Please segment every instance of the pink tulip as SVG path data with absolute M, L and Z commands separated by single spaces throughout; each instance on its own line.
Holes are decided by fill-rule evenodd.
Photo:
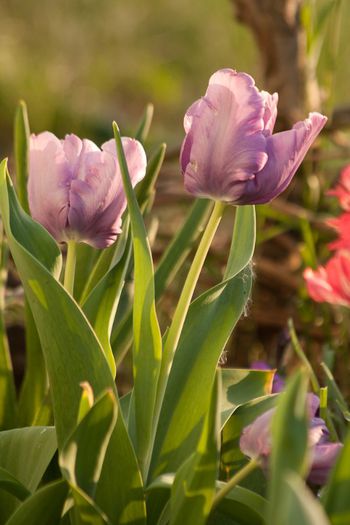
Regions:
M 304 277 L 309 295 L 314 300 L 318 302 L 327 302 L 331 304 L 343 305 L 350 307 L 350 252 L 344 251 L 339 251 L 328 261 L 325 267 L 320 266 L 316 271 L 308 267 L 304 272 Z
M 322 485 L 326 483 L 329 473 L 334 464 L 343 445 L 338 442 L 334 443 L 329 441 L 329 432 L 322 418 L 316 417 L 316 413 L 319 407 L 319 398 L 313 394 L 308 394 L 307 400 L 309 416 L 309 423 L 308 442 L 311 454 L 311 463 L 308 475 L 308 481 L 313 484 Z M 269 457 L 271 453 L 272 440 L 271 433 L 271 421 L 276 409 L 272 408 L 260 416 L 251 424 L 244 429 L 240 439 L 240 447 L 243 453 L 251 458 L 260 457 L 264 471 L 268 470 Z
M 28 187 L 29 206 L 33 218 L 44 226 L 58 242 L 73 240 L 85 242 L 97 248 L 104 248 L 112 244 L 120 232 L 122 214 L 126 207 L 126 202 L 114 140 L 109 141 L 102 145 L 102 151 L 92 142 L 86 139 L 82 140 L 72 134 L 60 140 L 50 132 L 44 132 L 38 135 L 32 135 L 30 141 L 30 161 Z M 146 156 L 142 146 L 139 142 L 130 138 L 123 138 L 123 145 L 133 186 L 144 177 L 146 168 Z
M 338 217 L 330 219 L 327 222 L 331 227 L 335 229 L 339 237 L 339 238 L 329 244 L 329 248 L 333 250 L 350 250 L 350 212 L 345 212 Z M 349 205 L 350 203 L 350 193 L 349 195 Z
M 350 165 L 342 170 L 340 177 L 339 183 L 334 189 L 329 191 L 327 194 L 332 195 L 337 197 L 342 208 L 347 211 L 350 211 Z
M 195 196 L 212 198 L 233 204 L 258 204 L 268 202 L 285 190 L 301 163 L 309 148 L 326 123 L 326 117 L 318 113 L 310 113 L 309 118 L 296 124 L 290 131 L 272 134 L 276 118 L 278 95 L 257 90 L 253 79 L 249 75 L 229 69 L 224 69 L 212 74 L 205 96 L 193 103 L 185 115 L 184 126 L 186 134 L 181 151 L 181 163 L 186 189 Z

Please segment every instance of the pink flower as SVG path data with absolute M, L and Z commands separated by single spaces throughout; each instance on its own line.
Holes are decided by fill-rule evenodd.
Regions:
M 193 103 L 185 115 L 184 124 L 186 136 L 183 142 L 180 158 L 186 189 L 195 196 L 212 198 L 234 204 L 258 204 L 268 202 L 281 193 L 287 187 L 311 145 L 326 123 L 326 117 L 318 113 L 310 113 L 309 118 L 296 124 L 290 131 L 272 134 L 277 114 L 277 93 L 272 95 L 256 88 L 253 78 L 246 74 L 229 69 L 224 69 L 212 74 L 205 96 Z
M 304 277 L 309 295 L 314 300 L 318 302 L 327 302 L 331 304 L 343 305 L 350 307 L 350 252 L 344 251 L 339 251 L 328 261 L 325 267 L 321 266 L 315 271 L 308 267 L 304 272 Z
M 339 217 L 330 219 L 326 222 L 337 231 L 339 238 L 329 244 L 329 248 L 333 250 L 350 250 L 350 213 L 347 212 L 340 215 Z M 350 202 L 350 193 L 349 195 L 349 204 Z
M 334 189 L 329 191 L 327 194 L 332 195 L 337 197 L 342 208 L 347 211 L 350 211 L 350 165 L 343 169 L 340 176 L 340 180 L 338 184 Z
M 308 394 L 307 401 L 310 421 L 308 438 L 311 455 L 311 463 L 308 475 L 308 481 L 313 484 L 322 485 L 326 483 L 330 471 L 334 464 L 343 445 L 339 442 L 335 443 L 329 442 L 329 432 L 322 418 L 316 417 L 316 413 L 319 407 L 319 398 L 313 394 Z M 259 456 L 262 461 L 262 465 L 265 471 L 268 469 L 268 463 L 271 452 L 272 441 L 271 434 L 271 421 L 276 409 L 272 408 L 260 416 L 251 424 L 244 429 L 240 439 L 240 447 L 243 453 L 249 457 L 253 458 Z
M 72 134 L 60 140 L 50 132 L 44 132 L 38 135 L 32 135 L 30 141 L 30 161 L 28 187 L 28 195 L 30 210 L 33 218 L 44 226 L 58 242 L 66 241 L 71 239 L 85 242 L 97 248 L 104 248 L 112 244 L 120 231 L 122 213 L 125 209 L 126 202 L 114 140 L 109 141 L 102 145 L 102 151 L 92 142 L 86 139 L 81 139 Z M 146 156 L 141 144 L 130 138 L 123 138 L 123 145 L 133 186 L 144 177 L 146 168 Z

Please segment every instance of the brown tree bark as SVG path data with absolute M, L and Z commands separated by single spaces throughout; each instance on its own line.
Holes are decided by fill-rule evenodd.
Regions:
M 298 120 L 305 118 L 305 112 L 311 109 L 316 111 L 319 107 L 319 92 L 316 80 L 309 68 L 306 55 L 306 36 L 300 20 L 300 11 L 303 0 L 232 0 L 238 21 L 250 27 L 256 40 L 261 57 L 264 80 L 264 88 L 271 93 L 278 92 L 279 96 L 279 106 L 277 128 L 282 129 L 288 128 Z

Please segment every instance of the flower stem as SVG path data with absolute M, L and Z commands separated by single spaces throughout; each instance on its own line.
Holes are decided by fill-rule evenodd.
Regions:
M 74 284 L 75 273 L 76 261 L 76 242 L 72 240 L 67 241 L 67 255 L 65 268 L 64 281 L 64 286 L 67 291 L 73 296 Z
M 185 282 L 166 338 L 163 354 L 157 394 L 158 412 L 154 414 L 158 418 L 160 408 L 173 358 L 181 333 L 191 301 L 199 276 L 212 241 L 219 224 L 222 217 L 225 206 L 222 202 L 216 201 L 212 213 L 202 237 Z
M 259 458 L 253 458 L 228 481 L 216 494 L 213 500 L 211 511 L 213 511 L 218 505 L 236 485 L 237 485 L 246 477 L 260 465 Z

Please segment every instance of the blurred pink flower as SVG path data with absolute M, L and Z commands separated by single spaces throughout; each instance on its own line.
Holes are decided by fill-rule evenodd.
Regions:
M 44 226 L 58 242 L 67 241 L 71 239 L 85 242 L 97 248 L 104 248 L 112 244 L 120 231 L 122 213 L 126 207 L 126 202 L 116 150 L 115 143 L 113 139 L 102 145 L 102 151 L 90 140 L 79 138 L 72 134 L 60 140 L 50 132 L 45 132 L 30 137 L 30 161 L 28 187 L 28 195 L 30 210 L 33 218 Z M 133 186 L 144 177 L 146 168 L 146 156 L 141 144 L 130 138 L 123 138 L 123 145 Z
M 309 148 L 326 123 L 326 117 L 318 113 L 310 113 L 309 118 L 295 124 L 291 130 L 272 135 L 276 118 L 278 95 L 257 90 L 253 78 L 246 74 L 223 68 L 212 75 L 205 96 L 193 103 L 185 115 L 184 124 L 186 135 L 182 145 L 180 158 L 186 189 L 195 196 L 212 198 L 233 204 L 258 204 L 268 202 L 285 190 L 301 163 Z
M 347 212 L 342 214 L 338 217 L 330 219 L 327 222 L 331 227 L 335 229 L 338 234 L 339 238 L 329 244 L 329 248 L 333 250 L 350 250 L 350 213 Z M 349 195 L 349 204 L 350 202 L 350 193 Z
M 350 211 L 350 165 L 342 169 L 340 177 L 339 182 L 336 187 L 328 192 L 328 195 L 332 195 L 337 197 L 342 208 L 347 211 Z
M 334 443 L 329 441 L 329 432 L 322 418 L 316 417 L 316 413 L 319 407 L 319 401 L 318 397 L 310 393 L 307 398 L 309 417 L 310 418 L 308 440 L 311 453 L 311 460 L 310 469 L 308 475 L 308 481 L 313 484 L 322 485 L 326 483 L 329 473 L 334 464 L 343 445 L 338 442 Z M 260 416 L 252 423 L 244 429 L 240 439 L 240 447 L 242 452 L 249 457 L 253 458 L 260 457 L 262 461 L 262 465 L 265 471 L 268 470 L 268 463 L 271 452 L 272 441 L 271 432 L 271 421 L 276 409 L 272 408 Z
M 316 271 L 308 267 L 303 273 L 309 295 L 314 300 L 318 302 L 327 302 L 331 304 L 344 305 L 350 308 L 350 252 L 344 251 L 339 251 L 329 260 L 325 266 L 320 266 Z

